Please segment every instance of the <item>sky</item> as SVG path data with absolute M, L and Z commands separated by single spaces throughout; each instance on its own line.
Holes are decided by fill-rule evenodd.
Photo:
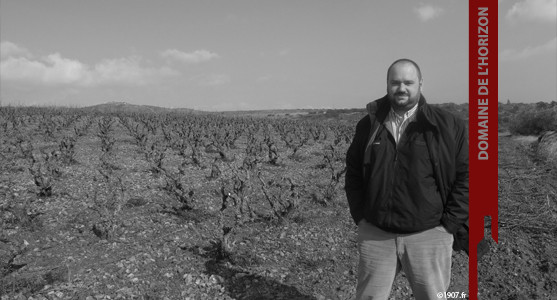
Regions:
M 386 70 L 393 61 L 403 57 L 415 60 L 421 67 L 424 79 L 423 94 L 430 103 L 468 103 L 468 0 L 354 0 L 350 1 L 330 0 L 191 0 L 187 1 L 107 0 L 0 0 L 0 38 L 1 46 L 0 99 L 3 105 L 60 105 L 78 107 L 115 101 L 169 107 L 181 107 L 209 111 L 312 108 L 358 108 L 386 94 Z M 532 102 L 557 100 L 557 0 L 499 0 L 499 101 Z

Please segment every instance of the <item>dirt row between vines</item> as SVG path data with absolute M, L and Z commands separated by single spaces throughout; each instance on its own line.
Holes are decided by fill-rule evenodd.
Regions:
M 554 166 L 540 159 L 536 152 L 537 137 L 525 137 L 502 134 L 499 139 L 499 244 L 492 242 L 490 252 L 483 257 L 479 264 L 479 299 L 557 299 L 557 225 L 557 171 Z M 491 220 L 486 220 L 485 229 L 485 237 L 491 237 Z

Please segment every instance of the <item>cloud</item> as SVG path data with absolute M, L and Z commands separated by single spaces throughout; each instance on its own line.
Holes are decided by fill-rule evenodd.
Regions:
M 441 15 L 444 11 L 441 7 L 437 7 L 432 5 L 420 4 L 420 6 L 419 7 L 414 9 L 414 11 L 417 15 L 420 20 L 424 22 L 428 21 L 437 17 Z
M 230 83 L 231 79 L 229 75 L 225 74 L 212 74 L 210 75 L 201 77 L 198 81 L 199 85 L 204 86 L 218 86 Z
M 168 49 L 160 53 L 162 56 L 168 59 L 173 59 L 185 63 L 192 64 L 204 62 L 221 57 L 217 54 L 206 50 L 197 50 L 193 52 L 189 53 L 184 52 L 174 49 Z
M 503 51 L 499 54 L 500 61 L 511 61 L 530 58 L 530 57 L 544 54 L 553 52 L 554 56 L 557 51 L 557 37 L 552 39 L 544 44 L 533 47 L 529 46 L 519 51 L 512 49 L 507 49 Z
M 78 61 L 62 58 L 60 54 L 57 53 L 46 56 L 40 60 L 35 60 L 24 57 L 9 57 L 1 61 L 0 66 L 2 79 L 29 81 L 38 83 L 53 84 L 69 84 L 83 82 L 87 81 L 87 67 Z
M 540 21 L 555 22 L 557 19 L 557 0 L 524 0 L 514 4 L 511 8 L 507 13 L 506 17 L 509 19 L 514 20 L 518 19 L 534 21 Z
M 178 75 L 178 72 L 166 67 L 160 68 L 151 68 L 142 66 L 140 57 L 135 56 L 116 59 L 109 59 L 101 61 L 93 66 L 89 66 L 76 60 L 65 58 L 60 54 L 56 53 L 35 59 L 28 50 L 9 42 L 2 42 L 2 59 L 0 63 L 1 79 L 22 81 L 30 83 L 50 85 L 72 85 L 84 87 L 111 84 L 139 85 L 154 82 L 163 77 Z M 7 49 L 6 54 L 3 49 Z
M 101 62 L 95 66 L 92 72 L 94 76 L 94 80 L 100 84 L 109 83 L 143 84 L 147 84 L 152 82 L 156 82 L 159 78 L 179 75 L 180 74 L 176 71 L 167 67 L 157 68 L 149 68 L 141 65 L 141 59 L 136 56 L 116 59 L 108 59 Z
M 2 41 L 0 44 L 0 51 L 1 59 L 4 59 L 10 57 L 24 57 L 29 58 L 32 56 L 30 52 L 26 49 L 8 41 Z

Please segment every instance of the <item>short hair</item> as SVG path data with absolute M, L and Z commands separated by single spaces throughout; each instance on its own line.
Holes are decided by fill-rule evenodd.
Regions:
M 417 63 L 410 59 L 404 58 L 402 58 L 395 61 L 389 66 L 387 74 L 387 82 L 391 69 L 398 63 L 409 63 L 413 65 L 416 69 L 418 74 L 418 78 L 421 82 L 422 78 L 422 76 L 421 71 Z

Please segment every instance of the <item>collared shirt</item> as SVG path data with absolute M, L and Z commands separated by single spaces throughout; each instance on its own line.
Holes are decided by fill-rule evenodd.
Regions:
M 395 112 L 393 108 L 391 107 L 390 111 L 386 118 L 384 123 L 386 127 L 394 137 L 396 143 L 398 143 L 402 134 L 408 125 L 410 123 L 416 120 L 418 104 L 417 102 L 412 108 L 403 114 L 399 114 Z

